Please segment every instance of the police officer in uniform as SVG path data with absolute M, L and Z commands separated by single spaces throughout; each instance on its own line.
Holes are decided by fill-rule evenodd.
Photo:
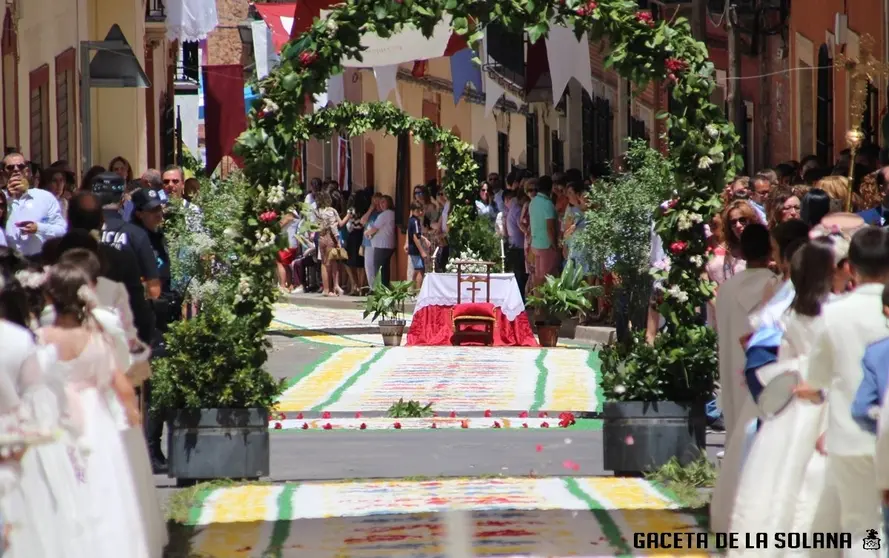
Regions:
M 102 203 L 104 222 L 101 235 L 101 242 L 123 252 L 129 252 L 133 254 L 145 287 L 145 295 L 152 308 L 156 323 L 160 321 L 158 314 L 162 313 L 165 305 L 159 300 L 161 295 L 161 283 L 157 260 L 152 244 L 144 229 L 124 220 L 121 213 L 121 202 L 125 189 L 125 181 L 114 173 L 103 173 L 96 176 L 92 184 L 93 193 L 97 195 Z M 161 448 L 161 439 L 163 431 L 163 417 L 155 413 L 145 412 L 144 429 L 152 468 L 155 474 L 167 472 L 166 461 Z M 149 380 L 143 386 L 145 406 L 150 408 L 151 389 Z M 156 327 L 151 336 L 151 343 L 154 350 L 158 336 Z

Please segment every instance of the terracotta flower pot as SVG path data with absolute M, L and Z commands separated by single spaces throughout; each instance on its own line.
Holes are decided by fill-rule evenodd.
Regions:
M 556 347 L 558 343 L 561 325 L 555 325 L 537 324 L 538 341 L 542 347 Z

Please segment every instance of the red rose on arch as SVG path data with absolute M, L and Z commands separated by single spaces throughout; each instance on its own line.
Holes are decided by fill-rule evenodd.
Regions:
M 638 11 L 635 13 L 637 21 L 649 27 L 655 27 L 655 22 L 653 16 L 650 11 Z
M 679 201 L 679 200 L 675 198 L 670 200 L 667 204 L 667 209 L 673 209 L 678 205 Z
M 578 16 L 585 17 L 591 15 L 597 7 L 597 2 L 593 1 L 588 2 L 588 3 L 577 8 L 575 12 Z
M 299 58 L 300 64 L 303 66 L 308 66 L 314 63 L 318 58 L 318 54 L 312 51 L 304 51 L 300 53 Z
M 671 57 L 665 61 L 665 67 L 670 73 L 674 74 L 683 71 L 688 68 L 688 63 L 683 60 Z
M 670 249 L 671 253 L 676 254 L 680 254 L 684 252 L 688 247 L 688 243 L 684 241 L 677 241 L 670 244 Z
M 264 223 L 270 223 L 274 221 L 277 217 L 277 213 L 274 211 L 267 211 L 260 214 L 259 219 Z

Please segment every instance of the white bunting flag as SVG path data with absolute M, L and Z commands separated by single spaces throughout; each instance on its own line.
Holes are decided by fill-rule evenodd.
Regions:
M 383 102 L 387 101 L 391 92 L 395 91 L 396 102 L 397 106 L 402 107 L 401 100 L 397 85 L 397 76 L 399 65 L 394 63 L 393 65 L 377 67 L 374 68 L 374 73 L 377 85 L 378 97 L 379 101 Z
M 561 100 L 569 82 L 572 77 L 578 80 L 582 87 L 592 96 L 592 79 L 590 69 L 590 55 L 587 35 L 583 34 L 579 42 L 576 38 L 573 31 L 562 26 L 552 25 L 550 29 L 546 42 L 549 70 L 552 86 L 553 104 L 557 105 Z

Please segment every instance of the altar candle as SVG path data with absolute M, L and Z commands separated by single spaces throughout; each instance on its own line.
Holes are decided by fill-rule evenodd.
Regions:
M 501 246 L 501 258 L 505 258 L 504 241 L 502 238 L 500 242 Z

